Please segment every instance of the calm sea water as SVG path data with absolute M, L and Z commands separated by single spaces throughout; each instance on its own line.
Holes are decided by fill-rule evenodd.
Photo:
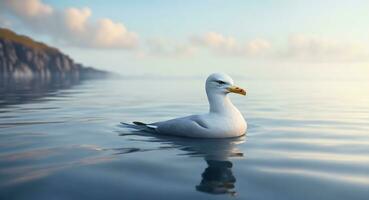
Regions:
M 204 78 L 166 78 L 155 79 L 138 78 L 79 81 L 34 82 L 23 84 L 2 84 L 0 92 L 0 199 L 187 199 L 279 199 L 284 200 L 307 199 L 348 200 L 369 198 L 369 83 L 358 82 L 310 81 L 264 81 L 235 79 L 236 83 L 248 89 L 248 97 L 232 95 L 232 100 L 248 120 L 249 128 L 246 136 L 236 139 L 218 140 L 188 139 L 150 135 L 119 127 L 119 123 L 135 121 L 153 122 L 190 114 L 207 112 L 207 102 L 204 90 Z

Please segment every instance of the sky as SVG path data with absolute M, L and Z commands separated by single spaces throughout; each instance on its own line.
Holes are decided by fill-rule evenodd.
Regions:
M 131 1 L 117 0 L 113 1 L 89 0 L 0 0 L 0 26 L 5 27 L 56 47 L 69 55 L 77 62 L 126 75 L 181 76 L 200 76 L 218 71 L 253 79 L 300 79 L 313 80 L 317 79 L 330 80 L 369 80 L 369 1 L 359 0 L 346 1 L 342 0 L 282 0 L 278 1 L 266 0 L 255 1 L 241 0 L 189 0 L 185 1 L 173 0 L 139 0 Z

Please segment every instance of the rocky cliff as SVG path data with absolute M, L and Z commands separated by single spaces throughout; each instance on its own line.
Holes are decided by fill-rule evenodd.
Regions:
M 68 56 L 64 54 L 56 48 L 50 47 L 40 42 L 37 42 L 26 36 L 18 35 L 10 30 L 6 29 L 0 28 L 0 78 L 26 79 L 33 78 L 42 78 L 65 77 L 87 78 L 92 77 L 107 76 L 109 73 L 89 67 L 84 67 L 83 65 L 76 63 Z

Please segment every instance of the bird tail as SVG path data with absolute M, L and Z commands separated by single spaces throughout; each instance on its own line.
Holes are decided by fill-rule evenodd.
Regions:
M 131 123 L 133 124 L 121 122 L 121 125 L 127 128 L 131 128 L 139 131 L 152 132 L 150 133 L 156 132 L 156 130 L 157 126 L 150 124 L 148 124 L 141 122 L 134 121 L 134 122 Z

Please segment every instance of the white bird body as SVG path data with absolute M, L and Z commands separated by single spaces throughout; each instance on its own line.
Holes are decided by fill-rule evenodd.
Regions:
M 210 108 L 208 113 L 200 115 L 192 115 L 165 121 L 148 124 L 138 122 L 134 122 L 134 125 L 130 123 L 129 127 L 140 130 L 144 130 L 161 134 L 187 137 L 206 138 L 225 138 L 242 136 L 246 133 L 247 123 L 240 112 L 232 103 L 227 95 L 229 92 L 237 93 L 245 95 L 247 93 L 242 89 L 233 85 L 233 80 L 228 75 L 216 73 L 211 75 L 210 75 L 206 81 L 206 91 L 208 98 Z

